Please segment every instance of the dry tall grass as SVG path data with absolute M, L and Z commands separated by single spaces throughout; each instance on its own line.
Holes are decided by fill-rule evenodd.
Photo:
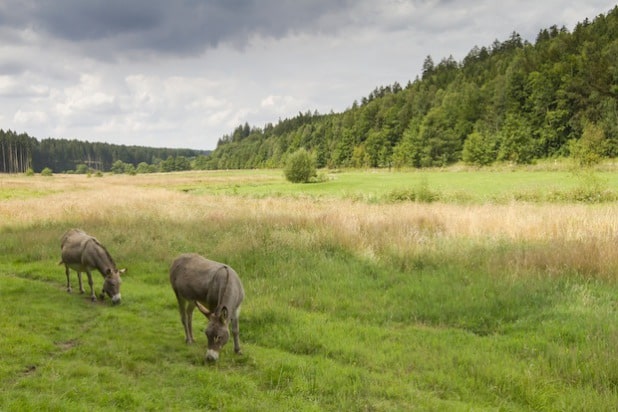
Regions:
M 209 184 L 203 175 L 148 175 L 141 177 L 122 177 L 89 178 L 85 176 L 23 177 L 1 177 L 0 194 L 16 191 L 22 195 L 0 201 L 0 229 L 64 222 L 81 225 L 90 222 L 108 222 L 112 225 L 137 219 L 141 222 L 168 221 L 182 223 L 233 225 L 240 221 L 267 228 L 282 242 L 300 242 L 308 246 L 313 242 L 332 242 L 370 259 L 399 259 L 403 264 L 418 254 L 454 255 L 468 264 L 483 264 L 491 271 L 516 273 L 533 270 L 556 275 L 567 272 L 614 280 L 618 262 L 616 243 L 618 236 L 618 205 L 528 204 L 524 203 L 471 205 L 404 203 L 392 205 L 367 204 L 345 200 L 301 200 L 289 198 L 252 198 L 232 196 L 193 195 L 166 188 L 177 186 L 180 180 Z M 472 256 L 480 250 L 481 258 Z

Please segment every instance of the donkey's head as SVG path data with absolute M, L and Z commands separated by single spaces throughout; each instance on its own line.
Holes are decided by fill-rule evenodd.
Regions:
M 229 339 L 228 318 L 228 310 L 225 306 L 213 313 L 196 301 L 196 305 L 201 312 L 206 316 L 209 322 L 205 331 L 208 341 L 208 348 L 206 356 L 206 361 L 216 361 L 219 356 L 219 352 Z
M 106 293 L 111 299 L 114 305 L 120 303 L 121 301 L 120 284 L 122 283 L 121 274 L 125 273 L 126 269 L 119 270 L 115 268 L 106 270 L 103 286 L 103 298 Z

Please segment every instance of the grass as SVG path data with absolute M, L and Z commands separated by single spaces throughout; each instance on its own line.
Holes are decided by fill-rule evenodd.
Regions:
M 469 169 L 461 168 L 402 171 L 377 170 L 359 171 L 326 171 L 321 173 L 324 181 L 312 184 L 291 184 L 285 181 L 281 170 L 237 171 L 208 171 L 207 178 L 196 172 L 185 173 L 178 177 L 173 184 L 181 191 L 198 195 L 223 195 L 259 198 L 288 197 L 320 200 L 336 198 L 373 203 L 390 203 L 409 200 L 434 201 L 463 204 L 470 203 L 508 203 L 512 201 L 598 203 L 618 200 L 618 175 L 612 163 L 595 172 L 574 171 L 563 165 L 557 170 L 541 165 L 534 168 Z M 146 175 L 133 179 L 149 186 L 158 186 L 159 175 L 151 176 Z
M 473 171 L 427 171 L 425 188 L 441 195 L 432 203 L 388 200 L 389 194 L 417 176 L 417 172 L 342 172 L 329 182 L 298 186 L 283 182 L 280 172 L 211 172 L 93 178 L 57 175 L 46 177 L 1 176 L 0 192 L 8 187 L 23 194 L 0 201 L 0 354 L 0 410 L 382 410 L 610 411 L 618 402 L 618 319 L 615 241 L 618 211 L 615 203 L 533 200 L 519 201 L 507 193 L 538 191 L 534 177 L 554 182 L 556 191 L 567 193 L 579 182 L 566 182 L 562 171 L 478 171 L 480 180 L 493 175 L 497 186 L 487 189 L 475 182 Z M 216 365 L 205 364 L 204 318 L 195 313 L 196 345 L 186 345 L 167 271 L 175 255 L 189 250 L 232 265 L 241 276 L 247 295 L 240 320 L 242 355 L 236 356 L 229 342 Z M 92 304 L 86 295 L 65 292 L 64 269 L 58 265 L 60 236 L 67 228 L 78 226 L 98 236 L 121 267 L 129 268 L 122 285 L 123 303 L 115 308 L 108 301 Z M 95 273 L 95 288 L 101 285 L 101 277 Z M 614 189 L 609 176 L 604 190 Z M 470 193 L 464 201 L 454 192 Z

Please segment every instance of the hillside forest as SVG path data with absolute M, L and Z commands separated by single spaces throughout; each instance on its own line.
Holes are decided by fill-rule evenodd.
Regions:
M 341 168 L 440 167 L 459 162 L 482 166 L 498 162 L 524 164 L 547 158 L 575 157 L 587 163 L 618 156 L 618 5 L 606 14 L 578 23 L 571 33 L 567 28 L 554 26 L 540 30 L 533 45 L 514 32 L 504 41 L 495 40 L 490 46 L 474 46 L 460 63 L 451 56 L 436 62 L 428 55 L 422 65 L 422 74 L 403 86 L 397 83 L 379 87 L 341 113 L 322 114 L 310 111 L 260 127 L 243 124 L 219 139 L 216 149 L 212 152 L 174 149 L 157 149 L 60 139 L 38 140 L 25 134 L 0 130 L 0 172 L 39 171 L 44 168 L 63 171 L 91 168 L 104 171 L 113 170 L 164 171 L 194 169 L 280 168 L 284 166 L 287 158 L 300 149 L 305 149 L 314 157 L 317 167 Z
M 319 167 L 431 167 L 448 165 L 460 161 L 481 166 L 497 162 L 529 163 L 538 159 L 586 154 L 583 158 L 615 157 L 618 153 L 618 6 L 605 15 L 600 15 L 591 22 L 587 19 L 576 25 L 573 32 L 554 26 L 539 31 L 534 44 L 525 41 L 515 32 L 504 42 L 495 41 L 490 47 L 473 47 L 461 63 L 450 57 L 436 63 L 427 55 L 422 67 L 422 76 L 404 86 L 397 84 L 377 88 L 359 102 L 354 102 L 350 108 L 339 114 L 300 113 L 295 117 L 257 128 L 245 124 L 219 140 L 217 147 L 209 158 L 208 167 L 215 169 L 232 168 L 281 167 L 289 155 L 302 147 L 312 153 Z

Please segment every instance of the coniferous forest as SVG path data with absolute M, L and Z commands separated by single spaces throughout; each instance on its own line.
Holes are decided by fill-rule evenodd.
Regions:
M 312 153 L 318 167 L 438 167 L 460 162 L 482 166 L 496 162 L 529 163 L 539 159 L 571 156 L 585 152 L 599 158 L 618 156 L 618 5 L 606 14 L 578 23 L 571 32 L 567 28 L 554 26 L 540 30 L 533 44 L 523 40 L 515 31 L 504 41 L 495 40 L 490 46 L 474 46 L 460 63 L 449 57 L 436 62 L 428 55 L 422 65 L 422 75 L 404 85 L 380 86 L 341 113 L 322 114 L 311 111 L 261 127 L 240 124 L 231 134 L 221 137 L 214 152 L 172 149 L 158 149 L 61 139 L 47 139 L 40 141 L 25 134 L 0 130 L 0 172 L 38 171 L 46 167 L 59 171 L 73 170 L 81 166 L 104 171 L 125 165 L 168 171 L 190 168 L 207 169 L 272 168 L 283 167 L 288 156 L 302 148 Z
M 0 173 L 23 173 L 30 169 L 35 172 L 39 172 L 46 168 L 56 172 L 116 171 L 122 173 L 129 171 L 137 171 L 142 172 L 187 170 L 191 168 L 189 160 L 204 159 L 209 152 L 197 150 L 185 149 L 152 148 L 140 146 L 131 146 L 75 140 L 46 138 L 40 141 L 23 133 L 19 134 L 10 130 L 5 131 L 0 129 Z
M 525 41 L 515 32 L 505 41 L 496 41 L 488 47 L 473 47 L 461 63 L 450 57 L 435 63 L 429 55 L 422 65 L 422 76 L 404 86 L 397 84 L 380 87 L 342 113 L 323 114 L 307 112 L 262 128 L 240 126 L 231 134 L 220 139 L 216 149 L 209 158 L 208 166 L 213 169 L 230 168 L 282 167 L 287 156 L 303 147 L 314 155 L 318 167 L 431 167 L 448 165 L 460 161 L 481 166 L 497 162 L 531 163 L 537 159 L 569 156 L 578 151 L 588 150 L 601 157 L 615 157 L 618 153 L 618 6 L 604 15 L 581 22 L 571 31 L 554 26 L 539 31 L 534 44 Z

